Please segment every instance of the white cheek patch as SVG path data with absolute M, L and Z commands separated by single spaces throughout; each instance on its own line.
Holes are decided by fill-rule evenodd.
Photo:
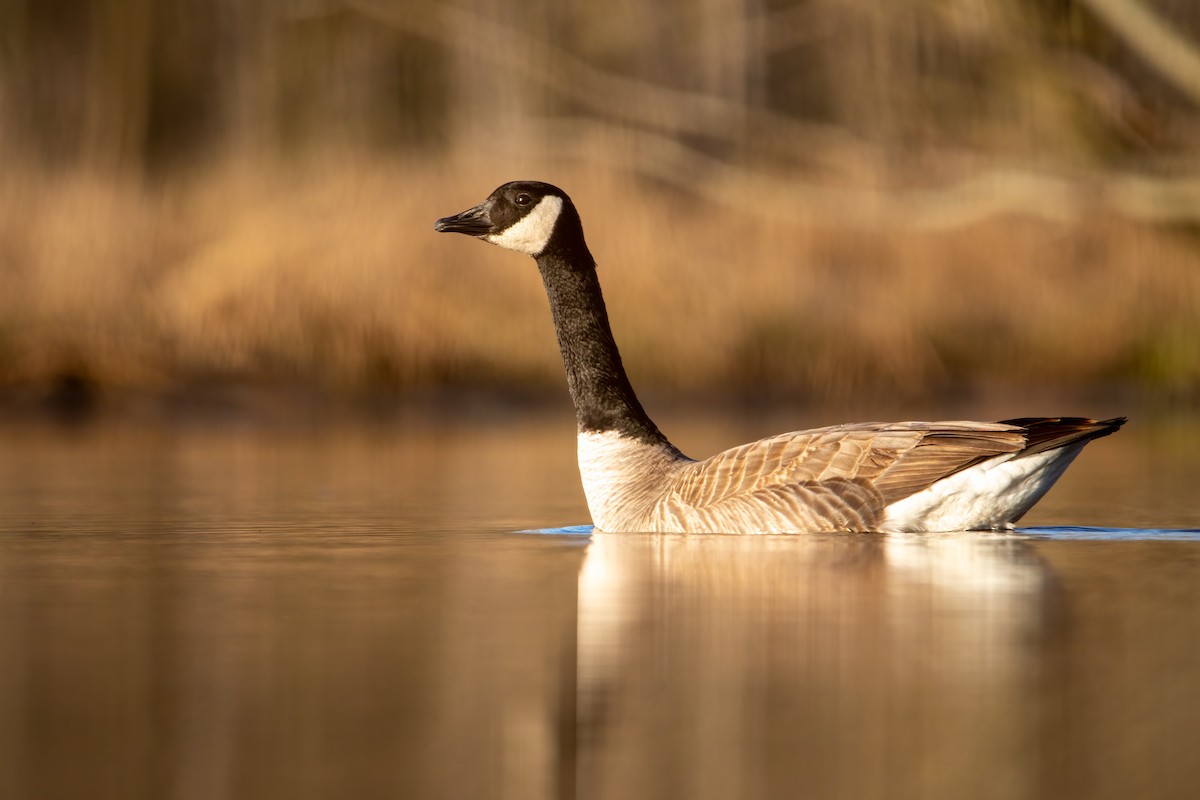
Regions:
M 531 256 L 536 256 L 544 250 L 551 236 L 562 209 L 563 201 L 561 197 L 548 194 L 522 219 L 501 233 L 487 236 L 486 240 L 504 248 L 524 253 Z

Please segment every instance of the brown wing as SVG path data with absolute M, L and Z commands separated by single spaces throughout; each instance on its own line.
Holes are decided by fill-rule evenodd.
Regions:
M 827 502 L 840 498 L 859 507 L 867 502 L 877 510 L 962 469 L 997 455 L 1019 451 L 1025 445 L 1025 433 L 1018 427 L 1000 423 L 948 422 L 910 422 L 902 423 L 865 423 L 783 434 L 731 449 L 684 469 L 672 493 L 672 501 L 695 508 L 710 508 L 728 503 L 743 504 L 757 495 L 768 501 L 788 486 L 825 497 Z

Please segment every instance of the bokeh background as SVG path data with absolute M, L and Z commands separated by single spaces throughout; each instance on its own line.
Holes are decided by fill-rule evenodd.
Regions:
M 432 231 L 432 220 L 476 204 L 503 180 L 533 177 L 562 185 L 580 206 L 627 364 L 637 387 L 661 395 L 727 394 L 832 403 L 871 394 L 901 400 L 1027 393 L 1122 396 L 1153 403 L 1192 404 L 1200 394 L 1200 8 L 1188 0 L 758 0 L 577 3 L 489 0 L 0 0 L 0 386 L 4 408 L 85 407 L 288 391 L 324 401 L 419 395 L 445 389 L 503 389 L 561 398 L 562 375 L 540 282 L 527 258 Z

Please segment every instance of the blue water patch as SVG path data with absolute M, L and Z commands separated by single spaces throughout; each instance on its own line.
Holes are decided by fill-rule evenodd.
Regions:
M 1200 541 L 1200 528 L 1174 529 L 1095 527 L 1084 526 L 1042 526 L 1018 528 L 1013 533 L 1041 539 L 1066 540 L 1143 541 L 1151 540 L 1170 541 Z M 514 532 L 520 534 L 589 537 L 594 531 L 594 525 L 573 525 L 563 527 L 519 530 Z M 934 534 L 909 534 L 915 538 Z
M 516 533 L 523 534 L 558 535 L 589 536 L 593 533 L 594 526 L 589 524 L 587 525 L 579 525 L 567 526 L 556 528 L 532 529 L 515 531 Z
M 1109 528 L 1104 527 L 1062 526 L 1046 526 L 1041 527 L 1018 528 L 1016 533 L 1047 539 L 1064 540 L 1146 541 L 1151 540 L 1174 541 L 1200 541 L 1200 529 Z

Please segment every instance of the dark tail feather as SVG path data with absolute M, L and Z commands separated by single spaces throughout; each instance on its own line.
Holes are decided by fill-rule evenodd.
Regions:
M 1083 442 L 1109 435 L 1117 431 L 1126 421 L 1126 417 L 1119 417 L 1103 420 L 1073 417 L 1063 418 L 1022 418 L 1003 420 L 1001 423 L 1023 428 L 1027 441 L 1018 456 L 1030 455 L 1079 442 Z

